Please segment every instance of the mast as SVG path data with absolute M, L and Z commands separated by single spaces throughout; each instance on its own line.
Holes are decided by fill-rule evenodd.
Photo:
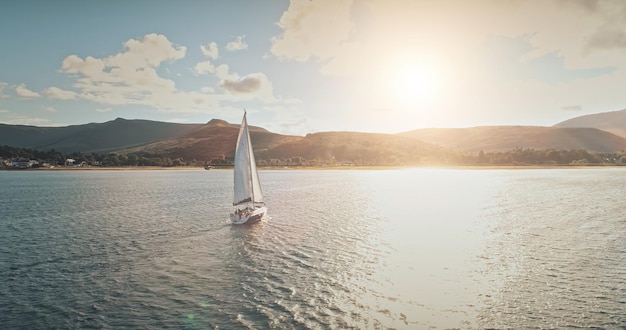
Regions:
M 254 185 L 254 181 L 253 177 L 254 173 L 252 171 L 252 161 L 253 161 L 249 156 L 248 168 L 249 166 L 250 178 L 249 177 L 250 181 L 251 193 L 252 207 L 254 210 L 255 206 Z M 247 112 L 244 108 L 244 113 L 245 129 L 248 141 L 248 146 L 247 144 L 249 154 L 252 153 L 252 148 L 250 134 L 248 129 L 247 118 Z

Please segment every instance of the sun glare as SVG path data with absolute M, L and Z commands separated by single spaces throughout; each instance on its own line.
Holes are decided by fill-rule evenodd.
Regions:
M 427 104 L 433 101 L 439 91 L 440 77 L 433 66 L 413 61 L 399 65 L 395 70 L 395 74 L 392 79 L 391 85 L 392 93 L 396 101 L 403 105 L 415 106 L 420 105 Z

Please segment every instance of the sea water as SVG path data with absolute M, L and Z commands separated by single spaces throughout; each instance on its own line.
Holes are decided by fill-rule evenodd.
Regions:
M 626 168 L 495 170 L 437 169 L 420 168 L 391 170 L 263 170 L 259 171 L 270 218 L 253 225 L 235 226 L 228 223 L 232 194 L 232 172 L 227 170 L 29 171 L 0 171 L 0 329 L 93 328 L 290 329 L 555 328 L 626 328 Z

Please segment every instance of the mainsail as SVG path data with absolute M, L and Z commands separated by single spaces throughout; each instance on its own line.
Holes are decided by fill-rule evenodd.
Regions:
M 245 111 L 238 137 L 234 165 L 234 194 L 233 205 L 238 205 L 250 202 L 256 203 L 264 203 L 254 156 L 247 124 L 246 114 Z

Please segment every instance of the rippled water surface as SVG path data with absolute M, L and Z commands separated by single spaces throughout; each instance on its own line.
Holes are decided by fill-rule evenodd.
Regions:
M 398 329 L 447 328 L 626 328 L 626 169 L 472 170 L 446 169 L 260 171 L 261 179 L 271 219 L 250 226 L 233 226 L 227 222 L 232 193 L 232 171 L 0 171 L 0 328 L 12 329 L 65 328 L 144 328 L 223 329 L 394 328 Z

